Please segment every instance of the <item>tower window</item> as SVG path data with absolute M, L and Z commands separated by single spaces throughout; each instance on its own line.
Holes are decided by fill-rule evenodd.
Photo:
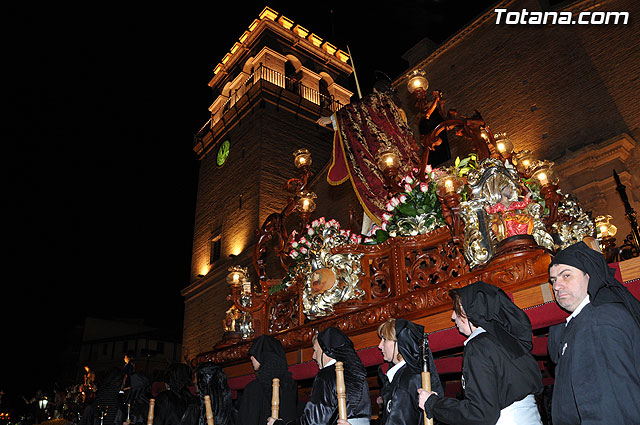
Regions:
M 210 255 L 209 264 L 213 264 L 220 258 L 221 254 L 221 232 L 216 232 L 210 239 Z

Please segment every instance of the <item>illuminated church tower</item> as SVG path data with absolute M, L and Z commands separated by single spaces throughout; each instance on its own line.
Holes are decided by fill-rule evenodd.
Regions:
M 183 338 L 184 355 L 188 358 L 211 349 L 222 338 L 225 310 L 232 304 L 226 300 L 229 290 L 226 280 L 229 267 L 239 265 L 247 267 L 253 279 L 252 250 L 256 240 L 256 231 L 271 213 L 281 211 L 287 201 L 287 193 L 283 191 L 283 184 L 296 174 L 292 152 L 305 147 L 312 155 L 312 178 L 318 178 L 330 159 L 333 132 L 315 122 L 321 117 L 327 116 L 349 102 L 352 94 L 346 87 L 352 70 L 347 54 L 312 32 L 267 7 L 259 15 L 215 68 L 210 84 L 216 98 L 210 107 L 211 118 L 196 135 L 194 145 L 200 164 L 193 243 L 191 283 L 181 292 L 185 299 L 184 333 Z

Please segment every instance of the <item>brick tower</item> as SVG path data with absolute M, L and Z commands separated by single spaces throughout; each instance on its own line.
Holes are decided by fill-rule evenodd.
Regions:
M 215 99 L 210 108 L 211 118 L 196 135 L 193 146 L 200 162 L 194 229 L 191 282 L 181 293 L 185 298 L 183 348 L 186 359 L 210 349 L 222 336 L 225 311 L 232 304 L 225 299 L 230 290 L 225 280 L 230 266 L 240 265 L 248 268 L 255 279 L 252 263 L 252 248 L 256 241 L 255 232 L 272 212 L 282 211 L 288 197 L 281 186 L 297 172 L 293 164 L 293 152 L 301 148 L 307 148 L 312 156 L 312 174 L 317 177 L 330 158 L 333 132 L 315 123 L 318 118 L 329 115 L 350 101 L 352 93 L 344 88 L 352 71 L 347 54 L 295 22 L 266 7 L 217 65 L 210 83 Z

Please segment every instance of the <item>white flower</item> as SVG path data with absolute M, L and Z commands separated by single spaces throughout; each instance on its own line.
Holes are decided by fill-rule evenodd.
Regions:
M 396 231 L 394 230 L 392 231 L 390 231 L 389 234 L 390 237 L 396 237 Z
M 381 226 L 382 230 L 385 230 L 386 232 L 387 228 L 387 222 L 385 221 L 383 222 L 382 222 Z
M 297 248 L 299 245 L 299 243 L 294 241 L 294 242 L 291 243 L 291 245 L 293 248 Z
M 293 250 L 290 253 L 290 257 L 294 259 L 297 257 L 298 253 L 297 251 Z
M 414 179 L 412 178 L 413 177 L 408 175 L 404 177 L 405 182 L 409 184 L 412 184 L 414 181 Z
M 311 236 L 315 233 L 314 232 L 313 228 L 309 228 L 307 233 L 309 233 L 307 234 Z
M 394 206 L 391 202 L 388 202 L 386 205 L 387 212 L 388 211 L 390 212 L 393 211 L 395 207 Z
M 411 231 L 410 229 L 410 235 L 414 236 L 417 235 L 418 235 L 418 231 L 416 229 L 412 229 Z
M 393 207 L 395 207 L 399 205 L 400 204 L 399 200 L 395 197 L 394 197 L 389 201 Z
M 407 196 L 403 194 L 399 195 L 399 202 L 401 203 L 405 203 L 407 200 Z
M 411 185 L 409 184 L 405 184 L 404 187 L 406 193 L 411 193 L 413 189 Z
M 431 165 L 428 164 L 426 167 L 426 174 L 428 174 L 432 172 L 432 168 Z
M 318 220 L 319 223 L 323 225 L 325 224 L 325 219 L 324 217 L 320 217 Z
M 427 192 L 428 188 L 428 183 L 426 182 L 421 182 L 420 184 L 420 188 L 421 192 Z
M 391 214 L 387 213 L 383 213 L 382 218 L 385 221 L 389 221 L 389 220 L 392 216 Z M 375 227 L 378 227 L 376 226 L 374 227 L 372 227 L 372 232 L 376 230 Z
M 300 248 L 300 253 L 304 255 L 305 254 L 308 252 L 307 248 L 303 247 Z

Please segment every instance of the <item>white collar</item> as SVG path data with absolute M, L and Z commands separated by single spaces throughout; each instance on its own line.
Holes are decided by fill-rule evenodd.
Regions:
M 331 359 L 327 364 L 323 365 L 323 369 L 324 368 L 328 367 L 336 363 L 338 361 L 335 359 Z
M 386 374 L 389 380 L 391 383 L 396 373 L 400 368 L 406 364 L 406 360 L 402 360 L 389 369 Z
M 571 314 L 571 315 L 566 318 L 566 324 L 568 324 L 570 320 L 576 317 L 586 305 L 590 303 L 590 299 L 589 295 L 587 295 L 578 306 Z
M 464 342 L 465 347 L 469 341 L 476 336 L 487 331 L 482 328 L 483 327 L 479 327 L 475 329 Z

